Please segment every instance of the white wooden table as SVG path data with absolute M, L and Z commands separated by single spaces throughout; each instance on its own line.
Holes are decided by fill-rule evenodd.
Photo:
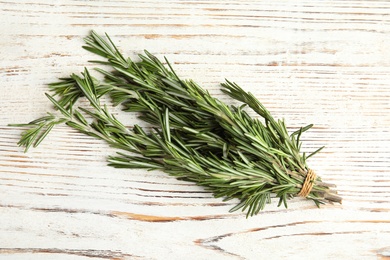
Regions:
M 0 2 L 0 258 L 11 259 L 342 259 L 390 259 L 390 1 L 232 1 L 145 1 L 7 0 Z M 107 32 L 125 54 L 132 57 L 145 48 L 160 57 L 167 56 L 181 77 L 194 79 L 216 96 L 228 101 L 219 91 L 218 83 L 228 78 L 254 93 L 277 118 L 283 117 L 291 130 L 312 123 L 316 126 L 303 136 L 306 151 L 310 152 L 324 145 L 325 149 L 310 160 L 310 164 L 324 180 L 336 184 L 343 199 L 343 205 L 327 205 L 318 209 L 311 202 L 297 198 L 290 201 L 288 209 L 276 207 L 276 200 L 257 216 L 247 219 L 243 213 L 228 213 L 234 202 L 225 203 L 195 185 L 172 178 L 163 173 L 134 170 L 118 170 L 106 166 L 105 157 L 114 152 L 104 144 L 64 127 L 56 128 L 39 147 L 26 153 L 16 145 L 22 129 L 8 126 L 9 123 L 25 123 L 53 110 L 44 93 L 48 91 L 47 83 L 82 70 L 94 56 L 81 48 L 84 38 L 92 28 L 100 33 Z M 135 122 L 135 116 L 127 119 L 129 126 Z

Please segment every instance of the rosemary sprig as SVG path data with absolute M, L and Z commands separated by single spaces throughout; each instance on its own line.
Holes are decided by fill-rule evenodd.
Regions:
M 108 158 L 109 165 L 118 168 L 143 168 L 151 170 L 161 170 L 180 179 L 194 182 L 212 192 L 215 197 L 222 197 L 226 200 L 239 199 L 240 201 L 231 211 L 240 210 L 247 211 L 247 216 L 255 215 L 269 203 L 273 193 L 279 198 L 279 205 L 284 204 L 287 208 L 287 200 L 302 193 L 303 188 L 309 187 L 305 197 L 314 201 L 317 205 L 329 202 L 342 202 L 340 198 L 331 189 L 332 185 L 323 183 L 317 175 L 308 184 L 307 177 L 309 171 L 306 160 L 321 149 L 307 156 L 300 152 L 301 146 L 300 135 L 313 126 L 308 125 L 291 134 L 287 130 L 283 120 L 275 120 L 267 109 L 250 93 L 246 92 L 235 83 L 228 81 L 222 83 L 223 91 L 232 98 L 243 103 L 240 107 L 230 106 L 213 97 L 193 81 L 180 79 L 166 58 L 165 64 L 148 52 L 139 55 L 139 61 L 135 62 L 123 56 L 108 36 L 104 38 L 93 32 L 85 39 L 86 44 L 85 49 L 106 59 L 102 61 L 91 61 L 97 64 L 109 65 L 113 70 L 95 69 L 106 78 L 102 83 L 92 77 L 87 69 L 79 76 L 74 74 L 48 86 L 54 95 L 46 94 L 61 115 L 52 114 L 19 126 L 29 127 L 22 135 L 19 145 L 25 146 L 26 152 L 32 145 L 37 146 L 56 124 L 64 123 L 83 133 L 105 141 L 121 151 Z M 114 105 L 121 104 L 125 112 L 138 112 L 140 119 L 152 125 L 152 130 L 146 131 L 142 126 L 127 127 L 109 112 L 107 107 L 99 102 L 103 95 L 109 95 Z M 76 107 L 77 100 L 83 97 L 89 101 L 90 108 Z M 245 110 L 247 105 L 263 119 L 252 118 Z M 92 122 L 86 121 L 85 114 L 92 118 Z

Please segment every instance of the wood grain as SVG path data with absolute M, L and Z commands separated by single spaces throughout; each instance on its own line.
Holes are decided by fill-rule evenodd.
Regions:
M 0 0 L 1 27 L 0 36 L 0 258 L 13 259 L 288 259 L 390 259 L 390 23 L 390 1 L 236 1 L 142 1 L 98 1 Z M 110 35 L 124 53 L 132 57 L 146 48 L 160 57 L 167 56 L 180 76 L 194 79 L 216 96 L 227 102 L 228 98 L 220 93 L 218 84 L 228 78 L 255 94 L 277 118 L 284 118 L 291 131 L 312 122 L 316 127 L 304 135 L 304 149 L 309 153 L 325 144 L 326 148 L 309 163 L 324 180 L 336 184 L 343 199 L 343 205 L 327 205 L 319 209 L 307 201 L 298 198 L 290 201 L 288 209 L 276 208 L 276 200 L 256 217 L 246 219 L 243 213 L 227 213 L 235 202 L 224 202 L 193 184 L 176 180 L 160 172 L 112 169 L 106 166 L 105 158 L 115 151 L 105 145 L 64 127 L 59 127 L 37 148 L 26 153 L 16 146 L 21 130 L 7 124 L 31 121 L 52 109 L 44 94 L 48 83 L 82 69 L 93 56 L 82 49 L 82 39 L 92 29 Z M 137 122 L 136 116 L 123 115 L 117 108 L 113 112 L 131 125 Z

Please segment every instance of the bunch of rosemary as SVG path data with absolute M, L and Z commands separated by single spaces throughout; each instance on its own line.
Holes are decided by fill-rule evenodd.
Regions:
M 226 200 L 238 198 L 240 202 L 230 211 L 242 209 L 249 216 L 257 214 L 271 199 L 271 193 L 280 198 L 279 205 L 284 204 L 287 208 L 287 199 L 296 196 L 302 196 L 312 200 L 318 205 L 329 202 L 342 202 L 340 198 L 331 189 L 332 185 L 325 183 L 308 168 L 306 160 L 321 149 L 309 155 L 300 153 L 301 144 L 300 139 L 301 134 L 313 125 L 308 125 L 289 135 L 286 128 L 284 121 L 274 119 L 269 112 L 251 93 L 247 93 L 236 84 L 229 81 L 222 83 L 222 91 L 234 99 L 242 102 L 243 106 L 229 106 L 212 96 L 193 81 L 180 79 L 166 59 L 166 66 L 149 52 L 139 55 L 140 61 L 134 61 L 123 56 L 108 36 L 104 38 L 92 31 L 85 39 L 86 44 L 85 49 L 107 59 L 91 62 L 111 66 L 112 71 L 95 68 L 106 78 L 102 83 L 92 77 L 87 69 L 79 76 L 74 74 L 48 86 L 54 95 L 45 94 L 60 113 L 56 115 L 52 113 L 26 124 L 17 124 L 28 129 L 22 133 L 19 145 L 24 146 L 26 151 L 32 146 L 37 146 L 46 136 L 55 125 L 63 123 L 87 135 L 103 140 L 121 151 L 108 158 L 109 165 L 120 168 L 143 168 L 151 170 L 161 170 L 180 179 L 194 182 L 212 192 L 215 197 L 222 197 Z M 116 119 L 100 101 L 103 95 L 109 95 L 114 105 L 121 104 L 126 112 L 137 112 L 142 120 L 150 124 L 152 128 L 146 128 L 136 125 L 129 127 Z M 81 97 L 86 98 L 90 104 L 89 108 L 75 107 L 76 102 Z M 250 117 L 244 109 L 247 106 L 254 110 L 263 120 Z M 92 122 L 88 122 L 87 118 L 93 118 Z

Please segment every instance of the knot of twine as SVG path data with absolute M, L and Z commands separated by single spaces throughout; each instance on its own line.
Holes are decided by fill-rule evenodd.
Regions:
M 307 197 L 311 191 L 314 184 L 314 180 L 316 179 L 316 175 L 314 171 L 310 169 L 308 169 L 307 176 L 306 174 L 305 180 L 299 193 L 298 192 L 298 196 L 305 197 Z

